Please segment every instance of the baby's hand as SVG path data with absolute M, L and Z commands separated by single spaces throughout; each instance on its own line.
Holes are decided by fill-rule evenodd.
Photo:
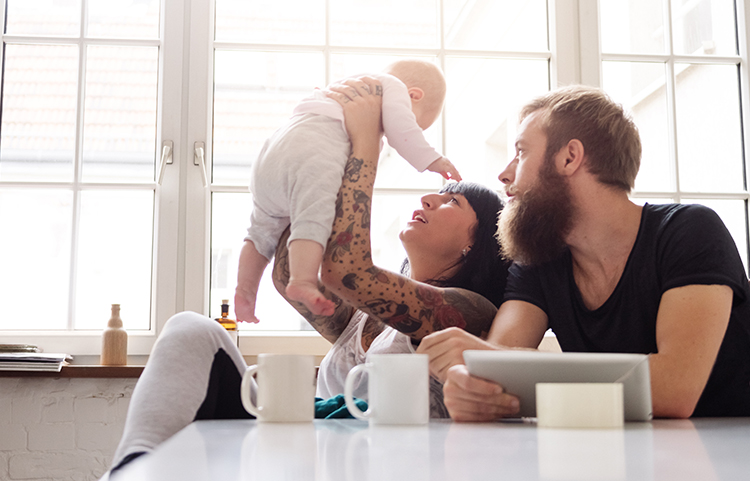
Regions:
M 440 173 L 445 179 L 449 180 L 462 181 L 461 175 L 460 175 L 455 167 L 448 159 L 444 157 L 440 157 L 428 166 L 426 169 L 432 172 Z

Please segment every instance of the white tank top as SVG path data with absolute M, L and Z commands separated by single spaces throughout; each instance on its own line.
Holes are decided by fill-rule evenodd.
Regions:
M 347 374 L 354 366 L 368 362 L 372 354 L 401 353 L 415 353 L 410 337 L 388 326 L 375 338 L 366 353 L 362 347 L 362 335 L 368 316 L 360 311 L 356 311 L 345 329 L 333 345 L 320 364 L 317 383 L 317 396 L 325 399 L 344 393 L 344 386 Z M 445 418 L 450 417 L 443 403 L 442 384 L 437 379 L 430 377 L 430 415 L 434 418 Z M 354 383 L 353 395 L 358 398 L 367 400 L 367 373 L 362 373 Z

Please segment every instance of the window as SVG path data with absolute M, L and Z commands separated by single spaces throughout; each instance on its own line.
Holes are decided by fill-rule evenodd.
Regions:
M 449 87 L 444 113 L 426 133 L 428 140 L 456 164 L 464 178 L 500 189 L 497 175 L 512 157 L 518 110 L 528 99 L 554 86 L 578 83 L 600 86 L 632 111 L 643 135 L 644 157 L 633 197 L 636 202 L 701 202 L 717 210 L 729 227 L 747 264 L 748 196 L 744 153 L 749 95 L 745 4 L 728 0 L 545 1 L 441 0 L 381 1 L 376 8 L 362 0 L 5 0 L 0 144 L 0 342 L 34 342 L 49 350 L 96 355 L 111 303 L 121 303 L 132 354 L 147 354 L 166 319 L 175 312 L 191 309 L 217 318 L 222 299 L 233 299 L 238 257 L 252 205 L 247 187 L 252 163 L 266 138 L 288 117 L 297 101 L 314 89 L 344 76 L 379 70 L 397 57 L 420 57 L 436 63 L 444 70 Z M 397 234 L 424 194 L 438 189 L 443 182 L 435 173 L 418 174 L 386 145 L 382 155 L 373 211 L 374 255 L 378 264 L 397 270 L 404 256 Z M 327 347 L 285 303 L 265 279 L 259 298 L 259 326 L 242 326 L 241 347 L 245 353 L 279 350 L 319 353 Z
M 266 139 L 288 118 L 296 103 L 314 89 L 346 76 L 379 71 L 399 57 L 419 57 L 437 63 L 447 75 L 448 91 L 444 115 L 425 133 L 428 140 L 454 162 L 465 179 L 501 187 L 497 177 L 514 141 L 516 117 L 520 102 L 548 90 L 550 83 L 546 0 L 515 2 L 475 2 L 422 0 L 410 2 L 386 0 L 373 9 L 370 2 L 348 0 L 267 2 L 263 1 L 217 0 L 215 6 L 215 33 L 213 43 L 212 163 L 213 167 L 211 223 L 212 277 L 210 304 L 212 315 L 219 313 L 221 299 L 232 298 L 236 281 L 238 257 L 251 209 L 251 196 L 247 191 L 251 166 Z M 405 255 L 398 240 L 398 232 L 419 206 L 419 196 L 439 189 L 443 181 L 436 173 L 418 173 L 386 145 L 378 175 L 373 213 L 374 257 L 379 264 L 398 271 Z M 307 329 L 309 325 L 276 293 L 269 278 L 270 266 L 259 291 L 257 310 L 261 323 L 241 327 L 247 331 Z M 230 251 L 231 270 L 221 263 Z M 219 269 L 225 272 L 229 279 L 219 279 Z
M 97 353 L 100 347 L 100 330 L 105 326 L 112 303 L 120 303 L 131 337 L 131 353 L 147 353 L 158 329 L 155 318 L 168 316 L 170 296 L 165 288 L 157 289 L 158 275 L 176 277 L 176 264 L 163 254 L 176 226 L 172 221 L 177 190 L 160 183 L 160 136 L 175 129 L 162 120 L 175 115 L 174 104 L 164 97 L 164 83 L 171 80 L 164 67 L 169 58 L 163 20 L 167 5 L 158 0 L 9 0 L 4 3 L 2 110 L 0 129 L 0 223 L 4 232 L 0 239 L 0 328 L 8 342 L 34 342 L 48 351 L 65 351 L 77 354 Z M 176 180 L 170 171 L 170 185 Z
M 741 81 L 747 66 L 740 53 L 735 2 L 728 0 L 677 0 L 656 2 L 643 0 L 624 2 L 600 2 L 602 59 L 601 68 L 602 87 L 632 111 L 643 141 L 643 159 L 633 198 L 654 203 L 674 202 L 704 204 L 718 212 L 733 235 L 746 267 L 748 263 L 747 189 L 742 106 L 748 94 L 747 84 Z

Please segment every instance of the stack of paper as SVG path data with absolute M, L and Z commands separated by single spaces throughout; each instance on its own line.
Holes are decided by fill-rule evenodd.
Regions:
M 12 344 L 0 344 L 0 353 L 13 352 L 30 352 L 35 353 L 42 352 L 42 349 L 37 346 L 33 345 L 25 344 L 19 344 L 16 343 Z
M 37 371 L 60 372 L 62 367 L 72 360 L 72 356 L 62 353 L 46 353 L 24 352 L 0 352 L 0 371 Z

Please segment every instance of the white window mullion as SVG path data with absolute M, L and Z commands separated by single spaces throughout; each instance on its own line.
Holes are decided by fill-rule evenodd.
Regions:
M 549 0 L 549 41 L 551 53 L 550 70 L 550 89 L 573 84 L 585 84 L 593 86 L 600 86 L 599 30 L 598 25 L 598 5 L 596 0 Z
M 210 125 L 214 50 L 212 32 L 213 3 L 205 0 L 192 0 L 189 4 L 189 35 L 186 39 L 189 46 L 189 60 L 183 68 L 183 74 L 188 80 L 187 103 L 184 107 L 187 112 L 186 124 L 187 136 L 183 139 L 185 151 L 183 159 L 186 171 L 184 188 L 186 194 L 183 198 L 185 206 L 185 243 L 184 286 L 182 304 L 183 309 L 208 314 L 210 226 L 210 189 L 203 185 L 203 179 L 199 168 L 205 168 L 211 164 L 211 145 L 209 137 Z M 204 167 L 194 165 L 194 152 L 195 142 L 204 142 Z M 209 187 L 211 183 L 210 167 L 207 171 Z
M 670 166 L 675 192 L 674 202 L 680 203 L 682 198 L 680 185 L 677 140 L 677 121 L 676 98 L 676 78 L 674 54 L 674 47 L 672 21 L 671 1 L 664 2 L 664 15 L 665 19 L 664 26 L 668 49 L 668 58 L 666 62 L 666 86 L 667 114 L 670 156 L 671 159 Z
M 161 23 L 162 33 L 159 72 L 160 79 L 158 98 L 157 169 L 161 169 L 161 151 L 163 141 L 172 141 L 172 155 L 173 163 L 166 166 L 161 184 L 156 186 L 155 197 L 154 248 L 151 339 L 139 348 L 148 353 L 154 338 L 161 330 L 167 319 L 176 312 L 183 310 L 183 306 L 178 302 L 178 289 L 180 285 L 180 265 L 182 261 L 179 236 L 182 219 L 180 203 L 180 195 L 186 155 L 184 125 L 187 114 L 184 109 L 183 100 L 186 91 L 183 79 L 184 56 L 188 48 L 185 44 L 186 18 L 186 7 L 182 0 L 163 0 Z
M 578 19 L 580 26 L 579 49 L 581 58 L 580 63 L 581 72 L 580 83 L 586 85 L 598 87 L 602 87 L 601 66 L 601 43 L 599 6 L 597 0 L 580 0 L 579 13 Z
M 78 46 L 79 57 L 78 62 L 77 107 L 74 156 L 73 160 L 72 207 L 72 218 L 70 254 L 70 265 L 68 295 L 68 316 L 67 329 L 72 331 L 75 327 L 76 305 L 76 291 L 78 272 L 78 250 L 79 246 L 81 185 L 83 149 L 83 133 L 85 101 L 86 67 L 86 54 L 85 29 L 88 0 L 82 0 Z
M 746 189 L 750 187 L 750 167 L 747 162 L 748 152 L 750 148 L 750 39 L 750 31 L 748 31 L 748 22 L 750 22 L 750 7 L 746 2 L 740 1 L 736 1 L 738 28 L 738 43 L 740 59 L 740 76 L 742 117 L 744 128 L 744 145 L 746 185 Z

